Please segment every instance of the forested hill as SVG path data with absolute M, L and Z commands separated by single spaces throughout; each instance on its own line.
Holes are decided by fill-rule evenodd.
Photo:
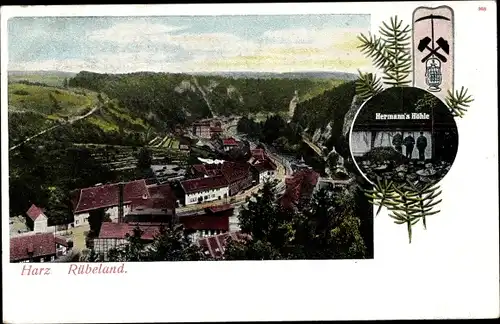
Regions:
M 346 116 L 352 105 L 355 97 L 355 81 L 351 81 L 342 84 L 319 95 L 306 101 L 301 102 L 297 106 L 293 117 L 293 121 L 301 126 L 312 137 L 315 142 L 323 144 L 329 148 L 335 147 L 341 155 L 348 154 L 348 151 L 344 152 L 346 148 L 346 139 L 343 133 L 343 129 Z
M 112 99 L 117 99 L 121 104 L 139 117 L 143 117 L 152 123 L 157 122 L 166 123 L 170 127 L 197 119 L 214 115 L 243 115 L 266 112 L 287 112 L 296 90 L 300 100 L 306 100 L 334 87 L 343 82 L 339 80 L 327 79 L 294 79 L 272 78 L 268 79 L 248 78 L 235 78 L 223 76 L 207 75 L 196 75 L 165 73 L 151 73 L 147 72 L 123 74 L 101 74 L 83 71 L 68 81 L 71 87 L 80 87 L 104 93 Z

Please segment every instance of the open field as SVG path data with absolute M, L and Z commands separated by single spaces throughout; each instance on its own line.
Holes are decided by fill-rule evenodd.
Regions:
M 49 119 L 57 119 L 61 117 L 69 117 L 83 114 L 84 110 L 93 107 L 97 102 L 97 94 L 88 90 L 74 89 L 64 89 L 56 87 L 16 83 L 10 83 L 8 87 L 8 94 L 9 112 L 20 113 L 27 112 L 31 112 L 43 115 Z
M 27 81 L 30 82 L 43 83 L 52 86 L 58 86 L 63 87 L 65 79 L 70 78 L 73 74 L 64 75 L 60 74 L 52 73 L 27 73 L 15 74 L 9 73 L 8 79 L 10 83 L 11 82 Z
M 89 225 L 79 226 L 81 227 L 72 228 L 68 229 L 68 233 L 72 233 L 68 235 L 62 235 L 68 239 L 72 240 L 74 244 L 74 247 L 81 251 L 82 250 L 86 248 L 85 242 L 86 234 L 90 229 Z
M 179 140 L 174 137 L 174 136 L 170 135 L 166 135 L 162 140 L 158 137 L 157 137 L 150 142 L 149 145 L 158 148 L 168 149 L 177 150 L 179 149 Z

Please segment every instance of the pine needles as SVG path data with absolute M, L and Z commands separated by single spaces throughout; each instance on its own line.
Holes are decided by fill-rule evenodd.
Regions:
M 407 184 L 397 185 L 391 181 L 384 180 L 382 182 L 379 180 L 373 189 L 365 191 L 365 195 L 370 198 L 370 202 L 374 205 L 379 206 L 376 215 L 378 215 L 383 205 L 390 211 L 389 216 L 394 219 L 395 223 L 400 225 L 405 224 L 407 228 L 410 244 L 412 239 L 412 227 L 418 223 L 422 218 L 424 229 L 427 229 L 426 217 L 434 215 L 441 211 L 433 209 L 443 200 L 435 200 L 442 192 L 439 186 L 430 184 L 423 187 L 419 188 L 413 183 L 409 182 Z
M 467 95 L 467 90 L 463 87 L 459 90 L 455 91 L 455 92 L 448 90 L 447 95 L 445 99 L 446 104 L 451 111 L 454 117 L 463 117 L 467 109 L 470 105 L 474 100 L 471 95 Z
M 379 32 L 382 36 L 376 36 L 369 33 L 367 37 L 363 33 L 357 37 L 361 42 L 360 48 L 362 53 L 372 59 L 374 66 L 382 71 L 384 84 L 394 87 L 408 86 L 411 82 L 408 77 L 412 71 L 411 52 L 410 44 L 411 34 L 411 30 L 409 24 L 402 28 L 403 21 L 395 17 L 391 18 L 389 24 L 385 23 L 380 27 Z
M 374 74 L 370 73 L 364 73 L 358 70 L 359 74 L 359 78 L 356 82 L 356 93 L 362 101 L 369 99 L 379 93 L 383 91 L 383 86 L 380 78 L 377 78 Z
M 361 42 L 360 51 L 373 61 L 373 65 L 383 73 L 383 78 L 378 78 L 375 74 L 359 72 L 359 77 L 356 83 L 356 94 L 365 101 L 383 91 L 384 86 L 397 87 L 408 86 L 412 81 L 410 77 L 412 66 L 412 62 L 410 42 L 411 36 L 411 30 L 409 24 L 403 28 L 403 21 L 395 17 L 391 18 L 389 23 L 383 23 L 379 30 L 380 36 L 359 34 L 358 38 Z M 378 179 L 373 189 L 365 191 L 365 195 L 374 206 L 378 206 L 376 216 L 380 213 L 383 205 L 390 211 L 389 215 L 396 224 L 406 224 L 410 244 L 412 239 L 412 227 L 422 220 L 423 226 L 427 230 L 427 218 L 440 212 L 436 208 L 442 200 L 437 200 L 442 192 L 439 186 L 433 184 L 418 186 L 414 183 L 396 184 L 391 181 Z M 458 91 L 448 91 L 445 102 L 454 117 L 463 117 L 473 100 L 472 96 L 467 94 L 467 89 L 462 88 Z M 429 94 L 417 102 L 417 108 L 431 107 L 437 104 L 437 98 Z
M 378 205 L 379 207 L 376 214 L 377 215 L 380 213 L 382 206 L 387 206 L 390 202 L 393 197 L 395 192 L 394 188 L 395 188 L 393 181 L 388 182 L 385 178 L 381 183 L 379 179 L 374 189 L 364 191 L 366 197 L 370 198 L 370 202 L 374 205 Z

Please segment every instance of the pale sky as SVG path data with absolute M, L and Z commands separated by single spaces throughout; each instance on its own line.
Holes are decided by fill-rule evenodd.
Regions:
M 228 16 L 179 16 L 157 17 L 19 17 L 8 20 L 9 70 L 33 71 L 38 70 L 53 70 L 76 72 L 84 70 L 103 73 L 122 73 L 142 71 L 165 72 L 261 71 L 266 72 L 321 71 L 354 72 L 372 65 L 357 49 L 357 35 L 368 32 L 370 27 L 370 15 L 333 15 Z

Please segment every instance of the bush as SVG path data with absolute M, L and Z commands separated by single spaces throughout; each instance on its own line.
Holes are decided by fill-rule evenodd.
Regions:
M 364 154 L 361 159 L 363 161 L 368 161 L 372 163 L 382 163 L 385 161 L 390 161 L 396 163 L 394 164 L 399 164 L 403 162 L 404 156 L 392 147 L 375 147 L 370 151 Z
M 22 90 L 17 90 L 13 92 L 13 94 L 20 95 L 29 95 L 30 93 L 28 91 L 24 90 L 20 89 Z

